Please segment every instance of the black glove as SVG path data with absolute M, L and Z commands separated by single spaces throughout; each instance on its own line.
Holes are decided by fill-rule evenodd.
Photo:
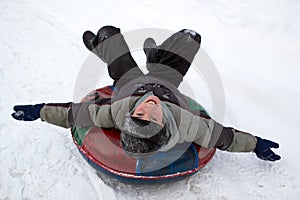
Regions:
M 257 142 L 256 147 L 254 150 L 255 153 L 257 157 L 263 160 L 269 161 L 273 161 L 280 160 L 281 158 L 280 156 L 275 154 L 270 148 L 278 148 L 279 146 L 279 144 L 269 140 L 263 139 L 259 137 L 255 137 L 257 138 Z
M 43 102 L 42 104 L 30 105 L 18 105 L 13 108 L 15 112 L 13 114 L 12 112 L 12 117 L 17 120 L 29 121 L 33 121 L 39 118 L 40 118 L 40 111 L 45 104 Z

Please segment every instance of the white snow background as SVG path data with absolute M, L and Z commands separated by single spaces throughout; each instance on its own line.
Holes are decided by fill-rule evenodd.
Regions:
M 300 71 L 300 0 L 254 0 L 250 1 L 230 0 L 192 0 L 188 1 L 170 0 L 125 1 L 117 0 L 110 1 L 82 0 L 71 1 L 61 0 L 0 0 L 0 129 L 0 200 L 27 199 L 100 199 L 105 200 L 122 199 L 162 199 L 166 200 L 231 199 L 300 199 L 299 135 Z M 148 186 L 133 186 L 108 180 L 104 181 L 97 176 L 94 169 L 88 165 L 79 153 L 71 138 L 69 130 L 49 125 L 38 120 L 34 122 L 21 122 L 14 120 L 10 115 L 15 104 L 34 104 L 44 102 L 68 102 L 73 100 L 73 94 L 76 78 L 82 65 L 90 53 L 84 46 L 81 38 L 84 31 L 89 29 L 95 32 L 103 25 L 112 25 L 120 27 L 123 32 L 144 28 L 159 28 L 177 31 L 186 28 L 195 30 L 202 35 L 202 47 L 214 62 L 223 82 L 226 98 L 226 113 L 225 124 L 278 142 L 280 147 L 276 152 L 282 156 L 281 161 L 273 163 L 260 160 L 252 153 L 229 153 L 218 151 L 210 163 L 198 173 L 182 181 L 162 185 Z M 134 55 L 141 64 L 145 59 L 142 54 Z M 194 79 L 191 85 L 198 86 L 198 82 Z M 192 76 L 190 71 L 185 78 Z

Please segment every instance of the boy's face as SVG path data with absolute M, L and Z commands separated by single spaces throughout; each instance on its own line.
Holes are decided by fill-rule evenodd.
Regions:
M 163 113 L 160 99 L 157 97 L 153 95 L 152 95 L 148 97 L 145 100 L 137 106 L 135 110 L 131 116 L 148 121 L 154 122 L 162 126 L 163 126 Z

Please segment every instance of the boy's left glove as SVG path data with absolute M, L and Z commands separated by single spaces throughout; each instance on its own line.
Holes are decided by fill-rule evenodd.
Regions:
M 271 149 L 272 148 L 278 148 L 279 146 L 279 144 L 269 140 L 263 139 L 259 137 L 255 137 L 257 138 L 257 142 L 256 147 L 254 150 L 254 153 L 255 151 L 257 157 L 263 160 L 269 161 L 273 161 L 280 160 L 281 158 L 280 156 L 275 154 Z
M 33 121 L 39 118 L 40 118 L 40 111 L 43 107 L 45 105 L 43 102 L 42 104 L 30 105 L 18 105 L 13 108 L 15 112 L 13 114 L 12 112 L 12 117 L 17 120 L 29 121 Z

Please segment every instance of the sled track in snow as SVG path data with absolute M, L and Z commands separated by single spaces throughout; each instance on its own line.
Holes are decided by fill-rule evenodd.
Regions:
M 271 163 L 257 160 L 255 156 L 243 155 L 233 155 L 223 152 L 218 152 L 210 163 L 196 174 L 186 179 L 172 183 L 157 185 L 130 185 L 122 183 L 100 176 L 106 184 L 113 188 L 117 199 L 135 200 L 168 199 L 173 199 L 182 200 L 186 199 L 201 200 L 205 199 L 210 200 L 245 199 L 249 200 L 266 199 L 294 199 L 295 195 L 300 197 L 299 186 L 299 178 L 294 176 L 284 167 L 277 163 Z M 276 193 L 272 192 L 276 187 Z

